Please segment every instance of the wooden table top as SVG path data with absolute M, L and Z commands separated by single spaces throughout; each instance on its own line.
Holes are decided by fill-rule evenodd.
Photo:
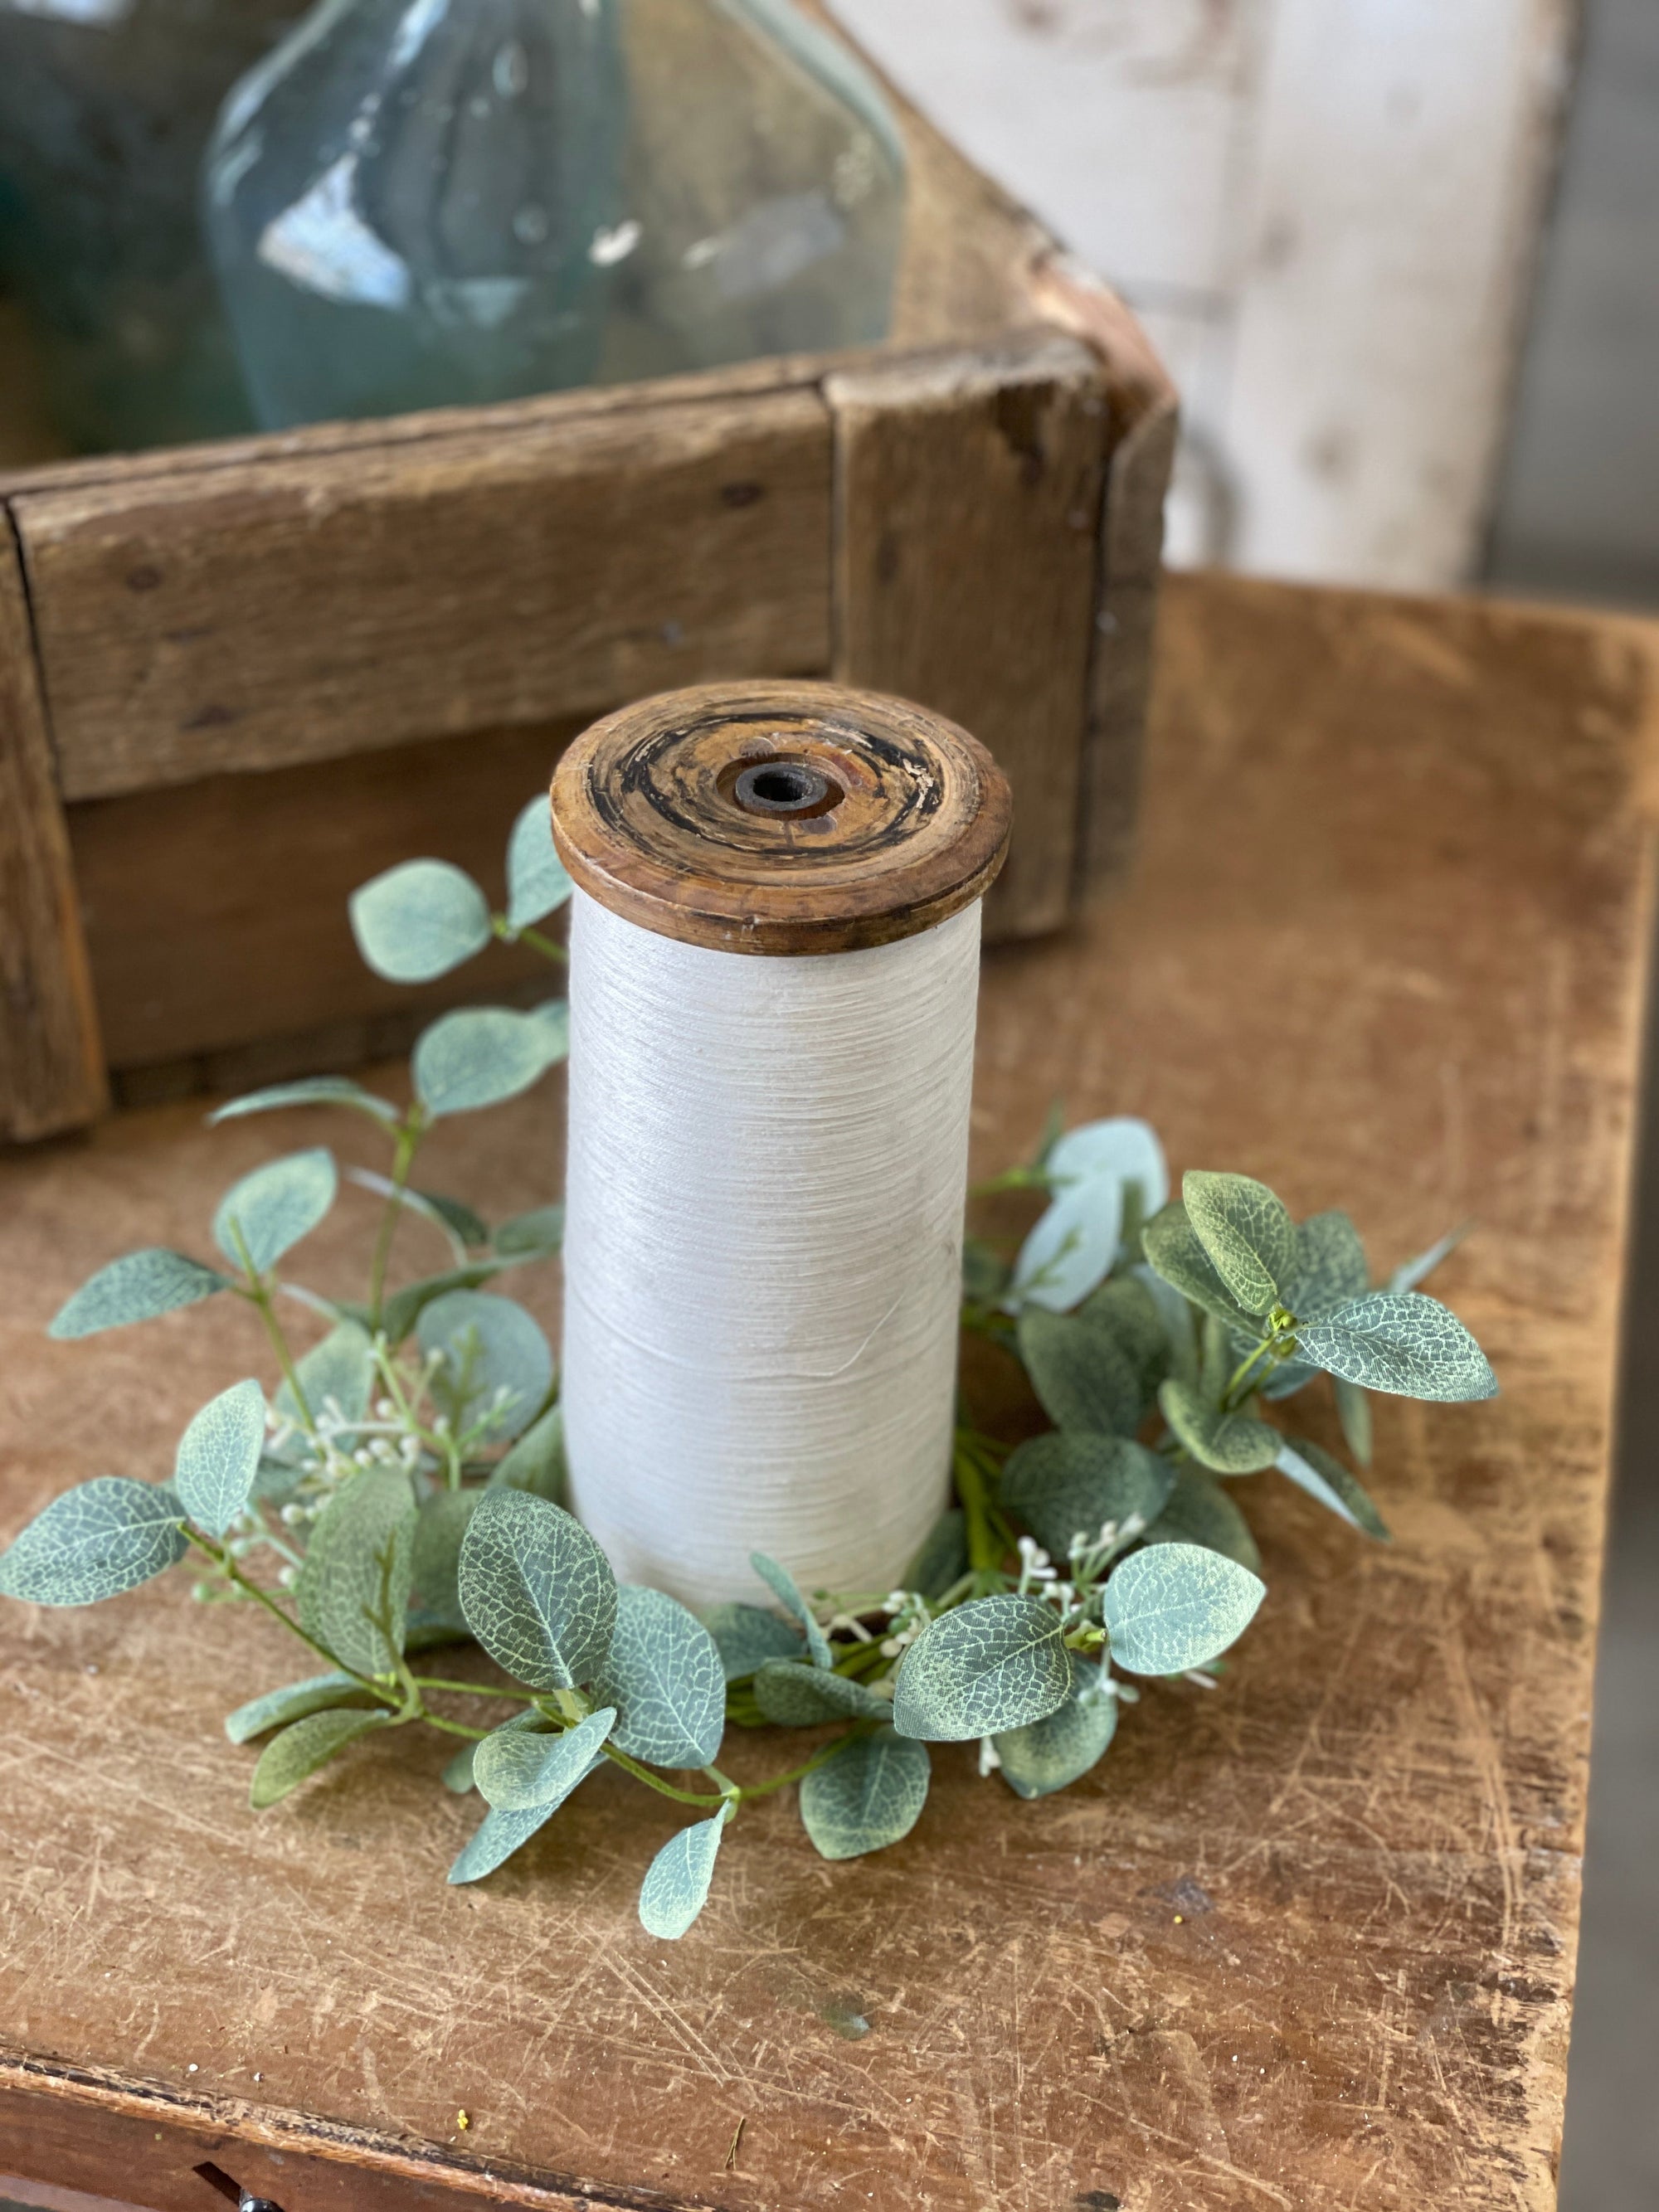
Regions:
M 1152 1685 L 1091 1777 L 1034 1806 L 976 1777 L 973 1747 L 942 1750 L 921 1826 L 893 1850 L 833 1867 L 810 1850 L 787 1794 L 743 1814 L 702 1920 L 678 1947 L 648 1940 L 634 1917 L 640 1875 L 676 1817 L 605 1774 L 488 1883 L 447 1889 L 443 1873 L 478 1814 L 439 1789 L 440 1741 L 373 1742 L 267 1815 L 245 1809 L 249 1754 L 226 1746 L 222 1714 L 298 1670 L 278 1630 L 191 1604 L 185 1575 L 87 1612 L 0 1608 L 0 2168 L 176 2212 L 212 2212 L 204 2161 L 295 2212 L 515 2204 L 1209 2212 L 1209 2208 L 1516 2208 L 1553 2204 L 1578 1899 L 1591 1671 L 1647 919 L 1647 842 L 1638 804 L 1656 662 L 1634 626 L 1523 611 L 1189 580 L 1168 592 L 1140 861 L 1132 886 L 1073 934 L 988 961 L 975 1134 L 982 1170 L 1021 1155 L 1059 1092 L 1073 1117 L 1127 1110 L 1157 1123 L 1175 1163 L 1257 1173 L 1302 1212 L 1346 1206 L 1386 1266 L 1472 1213 L 1480 1226 L 1436 1282 L 1492 1353 L 1504 1395 L 1482 1407 L 1379 1401 L 1375 1490 L 1397 1540 L 1369 1547 L 1273 1475 L 1249 1496 L 1270 1595 L 1218 1692 Z M 75 1346 L 40 1334 L 63 1295 L 114 1251 L 155 1241 L 201 1249 L 220 1188 L 277 1146 L 322 1139 L 359 1157 L 356 1124 L 301 1116 L 210 1132 L 184 1107 L 136 1115 L 0 1166 L 0 1531 L 94 1472 L 165 1475 L 182 1421 L 216 1388 L 263 1364 L 250 1314 L 216 1307 Z M 546 1093 L 441 1132 L 433 1176 L 502 1215 L 556 1188 L 557 1102 Z M 357 1246 L 365 1217 L 343 1202 L 318 1239 L 323 1285 Z

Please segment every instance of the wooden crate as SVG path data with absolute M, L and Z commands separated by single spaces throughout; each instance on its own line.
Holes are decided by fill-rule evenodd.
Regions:
M 1052 929 L 1121 860 L 1133 819 L 1175 404 L 1170 385 L 1126 308 L 899 100 L 910 153 L 911 213 L 890 343 L 859 355 L 767 360 L 684 378 L 153 453 L 0 468 L 0 1138 L 32 1139 L 87 1122 L 107 1104 L 337 1066 L 397 1047 L 438 1006 L 484 989 L 509 997 L 526 971 L 507 948 L 422 994 L 398 991 L 362 969 L 345 930 L 344 895 L 381 866 L 425 850 L 497 875 L 506 827 L 576 726 L 635 695 L 723 676 L 823 675 L 910 696 L 963 721 L 993 747 L 1015 787 L 1016 844 L 987 920 L 1003 939 Z M 12 398 L 3 421 L 15 453 L 38 452 Z

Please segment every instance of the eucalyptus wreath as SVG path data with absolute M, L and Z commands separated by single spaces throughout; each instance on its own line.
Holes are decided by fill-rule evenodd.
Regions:
M 459 1741 L 442 1780 L 488 1808 L 448 1874 L 459 1884 L 491 1875 L 604 1763 L 696 1814 L 649 1863 L 638 1911 L 653 1936 L 684 1936 L 704 1904 L 726 1826 L 752 1801 L 794 1785 L 806 1837 L 826 1859 L 854 1859 L 907 1836 L 927 1798 L 932 1744 L 978 1742 L 980 1767 L 1027 1799 L 1063 1790 L 1100 1760 L 1140 1681 L 1182 1677 L 1207 1686 L 1264 1597 L 1260 1555 L 1235 1492 L 1274 1469 L 1369 1539 L 1388 1532 L 1355 1469 L 1278 1418 L 1324 1373 L 1355 1466 L 1370 1464 L 1371 1391 L 1444 1401 L 1488 1397 L 1497 1381 L 1463 1324 L 1417 1286 L 1457 1240 L 1452 1235 L 1375 1286 L 1355 1225 L 1335 1210 L 1297 1223 L 1273 1191 L 1246 1176 L 1190 1170 L 1172 1199 L 1162 1147 L 1146 1123 L 1119 1117 L 1066 1130 L 1054 1116 L 1034 1158 L 984 1188 L 1034 1193 L 1047 1205 L 1024 1240 L 966 1242 L 963 1323 L 1016 1356 L 1053 1427 L 1009 1449 L 967 1424 L 957 1431 L 953 1502 L 890 1591 L 802 1591 L 782 1565 L 755 1553 L 756 1599 L 694 1613 L 662 1590 L 624 1585 L 567 1504 L 555 1358 L 538 1323 L 499 1283 L 559 1250 L 563 1214 L 555 1201 L 492 1226 L 470 1205 L 413 1179 L 423 1140 L 439 1121 L 520 1095 L 567 1054 L 567 1004 L 556 997 L 529 1010 L 475 1006 L 441 1016 L 415 1043 L 406 1108 L 337 1076 L 276 1085 L 219 1107 L 214 1122 L 303 1105 L 358 1115 L 390 1149 L 385 1171 L 348 1165 L 344 1179 L 380 1201 L 361 1303 L 328 1298 L 290 1279 L 284 1263 L 335 1205 L 342 1176 L 328 1148 L 290 1152 L 240 1178 L 217 1206 L 212 1261 L 158 1247 L 119 1256 L 76 1291 L 50 1325 L 55 1338 L 78 1339 L 228 1295 L 258 1310 L 279 1377 L 235 1381 L 189 1421 L 167 1483 L 106 1474 L 59 1495 L 0 1555 L 0 1595 L 56 1607 L 105 1601 L 194 1559 L 197 1597 L 272 1615 L 321 1666 L 228 1715 L 232 1744 L 263 1742 L 251 1778 L 252 1808 L 272 1807 L 361 1737 L 420 1723 Z M 391 869 L 354 894 L 349 916 L 362 957 L 380 975 L 410 984 L 442 975 L 499 938 L 565 961 L 543 925 L 571 896 L 538 795 L 512 830 L 504 912 L 458 866 L 427 858 Z M 738 1784 L 717 1765 L 726 1726 L 814 1730 L 805 1749 L 764 1780 Z M 392 1288 L 390 1263 L 400 1229 L 443 1249 L 442 1266 Z M 427 1672 L 428 1653 L 471 1638 L 494 1663 L 495 1676 Z M 297 1315 L 324 1333 L 296 1352 L 287 1323 Z M 489 1700 L 508 1710 L 489 1728 L 471 1718 Z

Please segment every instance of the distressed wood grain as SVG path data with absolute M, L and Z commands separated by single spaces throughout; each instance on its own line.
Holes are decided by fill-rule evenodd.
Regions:
M 1032 271 L 1033 299 L 1047 319 L 1089 342 L 1099 360 L 1113 417 L 1101 527 L 1097 601 L 1091 649 L 1086 713 L 1080 750 L 1074 881 L 1080 896 L 1110 882 L 1129 864 L 1138 810 L 1164 535 L 1164 507 L 1175 460 L 1181 416 L 1176 392 L 1164 368 L 1122 301 L 1098 279 L 1063 253 L 1042 256 Z
M 107 1096 L 88 960 L 56 772 L 40 698 L 28 611 L 15 542 L 0 517 L 0 1140 L 39 1138 L 80 1124 L 101 1111 Z
M 1161 1127 L 1176 1166 L 1235 1166 L 1265 1176 L 1302 1212 L 1350 1206 L 1381 1271 L 1469 1213 L 1480 1224 L 1437 1283 L 1491 1351 L 1504 1395 L 1472 1407 L 1380 1400 L 1375 1490 L 1396 1540 L 1370 1548 L 1273 1475 L 1250 1484 L 1270 1597 L 1218 1692 L 1151 1685 L 1097 1773 L 1053 1801 L 1022 1806 L 947 1747 L 917 1831 L 871 1861 L 832 1868 L 811 1854 L 787 1796 L 744 1811 L 702 1921 L 678 1947 L 645 1939 L 633 1916 L 638 1878 L 675 1816 L 603 1776 L 489 1883 L 450 1891 L 441 1875 L 477 1815 L 438 1788 L 441 1744 L 379 1741 L 262 1819 L 245 1810 L 249 1754 L 226 1747 L 222 1712 L 303 1668 L 275 1630 L 191 1605 L 183 1578 L 82 1613 L 0 1609 L 0 2075 L 6 2164 L 173 2212 L 211 2212 L 194 2166 L 209 2156 L 295 2211 L 471 2203 L 1016 2212 L 1118 2203 L 1133 2212 L 1516 2212 L 1553 2203 L 1580 1877 L 1589 1693 L 1649 893 L 1649 839 L 1635 799 L 1656 739 L 1654 663 L 1628 628 L 1498 606 L 1377 599 L 1201 579 L 1174 583 L 1162 627 L 1141 861 L 1121 896 L 1062 939 L 995 951 L 987 964 L 975 1124 L 978 1172 L 1022 1154 L 1058 1091 L 1073 1115 L 1141 1112 Z M 60 1297 L 117 1249 L 156 1240 L 202 1250 L 218 1191 L 277 1145 L 325 1140 L 368 1158 L 357 1124 L 313 1115 L 204 1132 L 193 1106 L 125 1116 L 68 1151 L 0 1162 L 0 1526 L 8 1531 L 66 1482 L 113 1467 L 162 1474 L 186 1416 L 229 1374 L 265 1369 L 253 1316 L 216 1305 L 86 1346 L 51 1345 L 40 1330 Z M 442 1127 L 422 1173 L 505 1215 L 555 1188 L 559 1103 L 556 1088 Z M 319 1288 L 343 1291 L 366 1224 L 349 1199 L 301 1255 Z M 968 1387 L 984 1419 L 1028 1419 L 1006 1373 L 981 1365 Z M 522 1294 L 552 1324 L 556 1284 L 526 1273 Z M 727 1753 L 740 1775 L 775 1755 L 749 1737 Z
M 823 388 L 836 422 L 836 674 L 842 682 L 920 699 L 969 728 L 991 750 L 1012 785 L 1018 829 L 1008 863 L 987 902 L 987 926 L 1000 936 L 1030 934 L 1056 927 L 1071 908 L 1098 572 L 1097 548 L 1107 453 L 1107 389 L 1098 356 L 1085 344 L 1042 330 L 975 350 L 895 362 L 829 376 Z
M 830 425 L 816 392 L 786 392 L 574 417 L 553 428 L 459 433 L 393 449 L 277 459 L 164 478 L 20 495 L 13 501 L 31 582 L 48 702 L 66 798 L 80 799 L 335 756 L 416 738 L 576 714 L 641 692 L 730 672 L 817 671 L 827 659 Z
M 959 727 L 908 701 L 832 684 L 753 683 L 701 687 L 636 703 L 597 723 L 568 747 L 551 782 L 552 832 L 561 857 L 578 888 L 641 927 L 680 941 L 753 956 L 822 954 L 886 944 L 935 927 L 986 893 L 1006 854 L 1012 814 L 1008 781 L 981 744 Z M 745 786 L 758 770 L 785 787 L 745 798 Z M 808 811 L 769 811 L 780 799 Z

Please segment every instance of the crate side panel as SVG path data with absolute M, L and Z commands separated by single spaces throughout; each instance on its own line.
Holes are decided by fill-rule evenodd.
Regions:
M 319 1048 L 343 1063 L 397 1048 L 383 1026 L 398 1017 L 428 1018 L 448 1004 L 504 994 L 519 983 L 562 990 L 563 978 L 530 949 L 497 945 L 440 981 L 412 990 L 374 975 L 356 954 L 345 910 L 350 890 L 385 868 L 417 854 L 448 859 L 471 872 L 496 907 L 503 902 L 505 842 L 518 810 L 545 785 L 579 720 L 405 744 L 256 775 L 229 775 L 70 805 L 67 821 L 83 900 L 94 975 L 112 1069 L 128 1072 L 198 1057 L 241 1053 L 317 1030 Z
M 1050 332 L 969 353 L 890 365 L 827 380 L 837 432 L 836 671 L 842 680 L 908 696 L 958 720 L 990 747 L 1014 788 L 1015 828 L 1009 860 L 987 904 L 988 935 L 1013 937 L 1057 927 L 1068 914 L 1079 822 L 1080 767 L 1095 611 L 1108 408 L 1096 356 L 1075 340 Z
M 252 461 L 242 467 L 21 496 L 15 502 L 34 599 L 47 694 L 66 798 L 82 799 L 349 754 L 404 740 L 580 714 L 626 697 L 711 678 L 821 668 L 828 654 L 830 459 L 829 419 L 815 392 L 791 392 L 434 440 L 419 446 Z
M 11 529 L 0 514 L 0 1140 L 38 1138 L 82 1124 L 101 1112 L 106 1098 L 102 1056 L 69 848 L 41 702 L 23 581 Z

